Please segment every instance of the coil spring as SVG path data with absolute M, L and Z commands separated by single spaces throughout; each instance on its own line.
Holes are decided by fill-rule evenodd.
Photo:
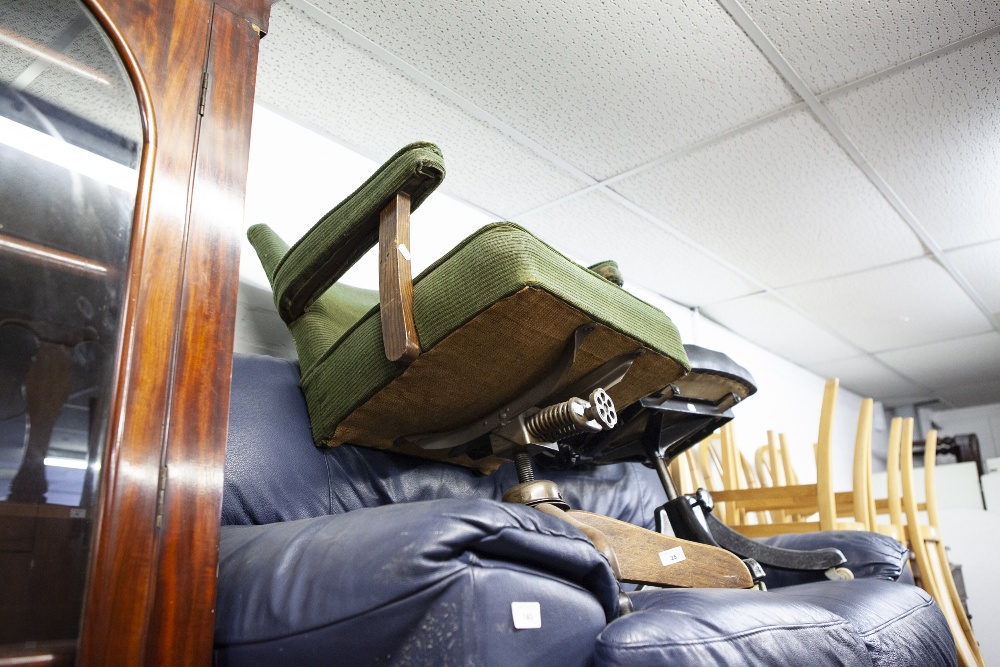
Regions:
M 586 402 L 576 398 L 572 398 L 564 402 L 545 408 L 531 417 L 525 425 L 529 433 L 537 439 L 549 442 L 557 442 L 561 439 L 585 431 L 582 426 L 587 420 L 581 414 L 587 406 Z

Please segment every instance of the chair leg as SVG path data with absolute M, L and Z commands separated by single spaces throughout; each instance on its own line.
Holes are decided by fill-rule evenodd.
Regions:
M 55 424 L 70 392 L 70 356 L 66 347 L 58 344 L 42 341 L 24 383 L 28 417 L 28 435 L 27 446 L 23 460 L 10 486 L 7 501 L 31 503 L 44 503 L 46 499 L 47 484 L 44 463 Z

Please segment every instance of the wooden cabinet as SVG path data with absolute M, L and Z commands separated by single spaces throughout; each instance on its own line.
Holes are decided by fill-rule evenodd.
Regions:
M 267 27 L 269 0 L 84 1 L 120 57 L 132 88 L 141 123 L 136 195 L 127 256 L 121 268 L 121 305 L 109 363 L 108 390 L 94 409 L 102 415 L 93 469 L 100 471 L 91 503 L 81 518 L 47 503 L 0 503 L 0 569 L 23 567 L 43 559 L 84 565 L 63 567 L 63 578 L 87 580 L 78 601 L 48 585 L 51 599 L 29 594 L 30 578 L 3 603 L 9 606 L 18 594 L 27 602 L 22 622 L 30 626 L 38 607 L 82 609 L 78 639 L 54 639 L 42 632 L 33 640 L 0 645 L 0 664 L 207 664 L 211 661 L 220 509 L 243 208 L 258 44 Z

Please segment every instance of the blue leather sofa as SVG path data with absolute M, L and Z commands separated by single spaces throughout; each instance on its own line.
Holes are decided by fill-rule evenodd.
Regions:
M 267 357 L 237 356 L 234 365 L 220 549 L 215 657 L 217 665 L 711 665 L 956 665 L 955 648 L 942 614 L 924 592 L 900 579 L 907 553 L 895 541 L 869 533 L 805 534 L 774 538 L 777 545 L 796 548 L 834 546 L 844 551 L 857 579 L 845 582 L 815 581 L 797 572 L 769 571 L 769 590 L 644 590 L 628 594 L 635 611 L 620 617 L 619 588 L 604 557 L 572 526 L 527 507 L 497 502 L 504 490 L 517 482 L 511 465 L 487 477 L 464 468 L 348 446 L 325 450 L 314 448 L 296 364 Z M 572 506 L 652 527 L 652 509 L 665 500 L 655 473 L 639 464 L 617 464 L 582 472 L 551 474 Z M 532 603 L 519 624 L 538 627 L 515 628 L 516 602 Z

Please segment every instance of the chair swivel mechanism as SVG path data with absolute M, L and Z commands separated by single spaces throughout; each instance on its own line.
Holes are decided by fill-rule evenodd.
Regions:
M 704 488 L 691 495 L 680 495 L 667 467 L 671 461 L 733 418 L 732 407 L 756 392 L 756 384 L 750 373 L 722 353 L 691 345 L 684 346 L 692 370 L 664 388 L 634 403 L 622 411 L 615 427 L 597 433 L 577 435 L 562 441 L 554 453 L 546 453 L 543 460 L 549 465 L 568 467 L 638 461 L 655 468 L 668 500 L 654 512 L 657 529 L 691 541 L 723 548 L 751 562 L 786 570 L 819 571 L 834 579 L 852 578 L 844 553 L 834 548 L 803 550 L 775 547 L 746 537 L 727 526 L 712 513 L 714 506 L 711 494 Z
M 617 406 L 627 407 L 683 378 L 690 368 L 676 329 L 668 317 L 603 276 L 605 266 L 591 270 L 577 265 L 514 223 L 498 223 L 483 227 L 413 280 L 410 269 L 409 216 L 446 175 L 441 154 L 434 144 L 416 143 L 399 151 L 355 192 L 327 214 L 290 249 L 267 225 L 255 225 L 247 232 L 271 282 L 277 309 L 293 335 L 301 368 L 301 383 L 315 443 L 325 448 L 351 443 L 470 467 L 488 475 L 506 461 L 515 461 L 520 481 L 503 499 L 529 505 L 578 527 L 606 555 L 620 581 L 671 586 L 749 588 L 755 581 L 744 561 L 715 545 L 687 541 L 593 514 L 569 510 L 555 484 L 534 478 L 531 456 L 560 450 L 558 443 L 575 435 L 613 432 L 618 422 Z M 379 291 L 363 290 L 336 283 L 352 264 L 377 243 L 379 247 Z M 663 554 L 679 547 L 685 555 L 667 565 Z

